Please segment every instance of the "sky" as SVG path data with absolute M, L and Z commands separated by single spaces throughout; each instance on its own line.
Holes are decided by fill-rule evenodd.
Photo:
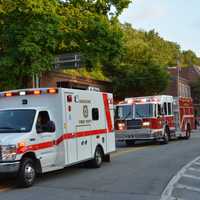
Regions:
M 159 35 L 168 40 L 178 43 L 181 47 L 182 50 L 186 50 L 190 49 L 194 51 L 200 57 L 200 0 L 154 0 L 134 0 L 132 4 L 130 4 L 128 9 L 124 10 L 124 11 L 120 17 L 120 20 L 122 23 L 127 22 L 132 24 L 134 28 L 142 29 L 147 31 L 150 30 L 155 29 L 155 31 L 159 33 Z

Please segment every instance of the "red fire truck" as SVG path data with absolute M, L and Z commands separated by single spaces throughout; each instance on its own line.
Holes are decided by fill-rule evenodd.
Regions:
M 115 119 L 116 141 L 125 141 L 127 145 L 133 144 L 136 140 L 156 140 L 166 144 L 170 139 L 182 137 L 188 139 L 190 138 L 191 130 L 195 128 L 194 115 L 193 103 L 191 98 L 178 97 L 176 98 L 171 96 L 165 95 L 158 96 L 139 97 L 131 98 L 127 98 L 122 102 L 116 105 L 115 115 Z

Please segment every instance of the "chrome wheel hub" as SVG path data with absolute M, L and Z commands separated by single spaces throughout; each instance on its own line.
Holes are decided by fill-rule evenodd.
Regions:
M 31 164 L 29 162 L 25 167 L 25 177 L 26 181 L 30 183 L 34 180 L 35 176 L 35 170 Z

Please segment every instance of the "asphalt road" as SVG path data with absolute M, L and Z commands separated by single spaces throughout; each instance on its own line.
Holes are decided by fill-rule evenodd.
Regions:
M 166 145 L 160 145 L 153 143 L 144 143 L 131 147 L 126 147 L 122 144 L 118 147 L 117 152 L 113 153 L 111 163 L 106 163 L 99 169 L 90 169 L 79 166 L 72 167 L 56 172 L 46 174 L 39 178 L 33 187 L 26 189 L 19 189 L 14 187 L 14 181 L 12 178 L 4 177 L 0 177 L 0 200 L 14 200 L 18 199 L 23 200 L 63 200 L 67 199 L 72 200 L 130 200 L 159 200 L 163 192 L 166 188 L 169 182 L 181 169 L 181 168 L 200 155 L 200 133 L 195 133 L 190 140 L 183 140 L 173 141 Z M 194 177 L 194 175 L 200 176 L 200 169 L 190 174 L 194 179 L 189 180 L 194 186 L 198 180 L 199 184 L 195 187 L 200 189 L 200 179 Z M 190 194 L 189 200 L 200 199 L 200 192 L 195 198 L 191 198 L 191 195 L 196 195 L 199 191 L 195 194 Z M 196 165 L 200 165 L 200 161 L 197 160 Z M 175 194 L 180 194 L 180 191 L 175 191 Z M 181 199 L 187 194 L 182 194 Z M 190 170 L 195 168 L 190 166 Z M 174 188 L 179 190 L 182 188 Z M 183 177 L 185 178 L 192 178 L 191 177 Z M 190 189 L 188 185 L 188 191 Z

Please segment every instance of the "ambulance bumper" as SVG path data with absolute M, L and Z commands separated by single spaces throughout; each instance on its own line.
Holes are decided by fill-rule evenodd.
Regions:
M 116 133 L 116 141 L 134 140 L 151 140 L 158 139 L 162 137 L 161 134 L 161 133 L 156 132 L 152 133 L 151 129 L 145 128 L 147 129 L 141 128 L 143 129 L 134 129 L 130 130 L 118 131 L 114 132 Z
M 20 166 L 20 162 L 18 161 L 14 161 L 16 162 L 0 162 L 0 173 L 14 173 L 18 171 Z

